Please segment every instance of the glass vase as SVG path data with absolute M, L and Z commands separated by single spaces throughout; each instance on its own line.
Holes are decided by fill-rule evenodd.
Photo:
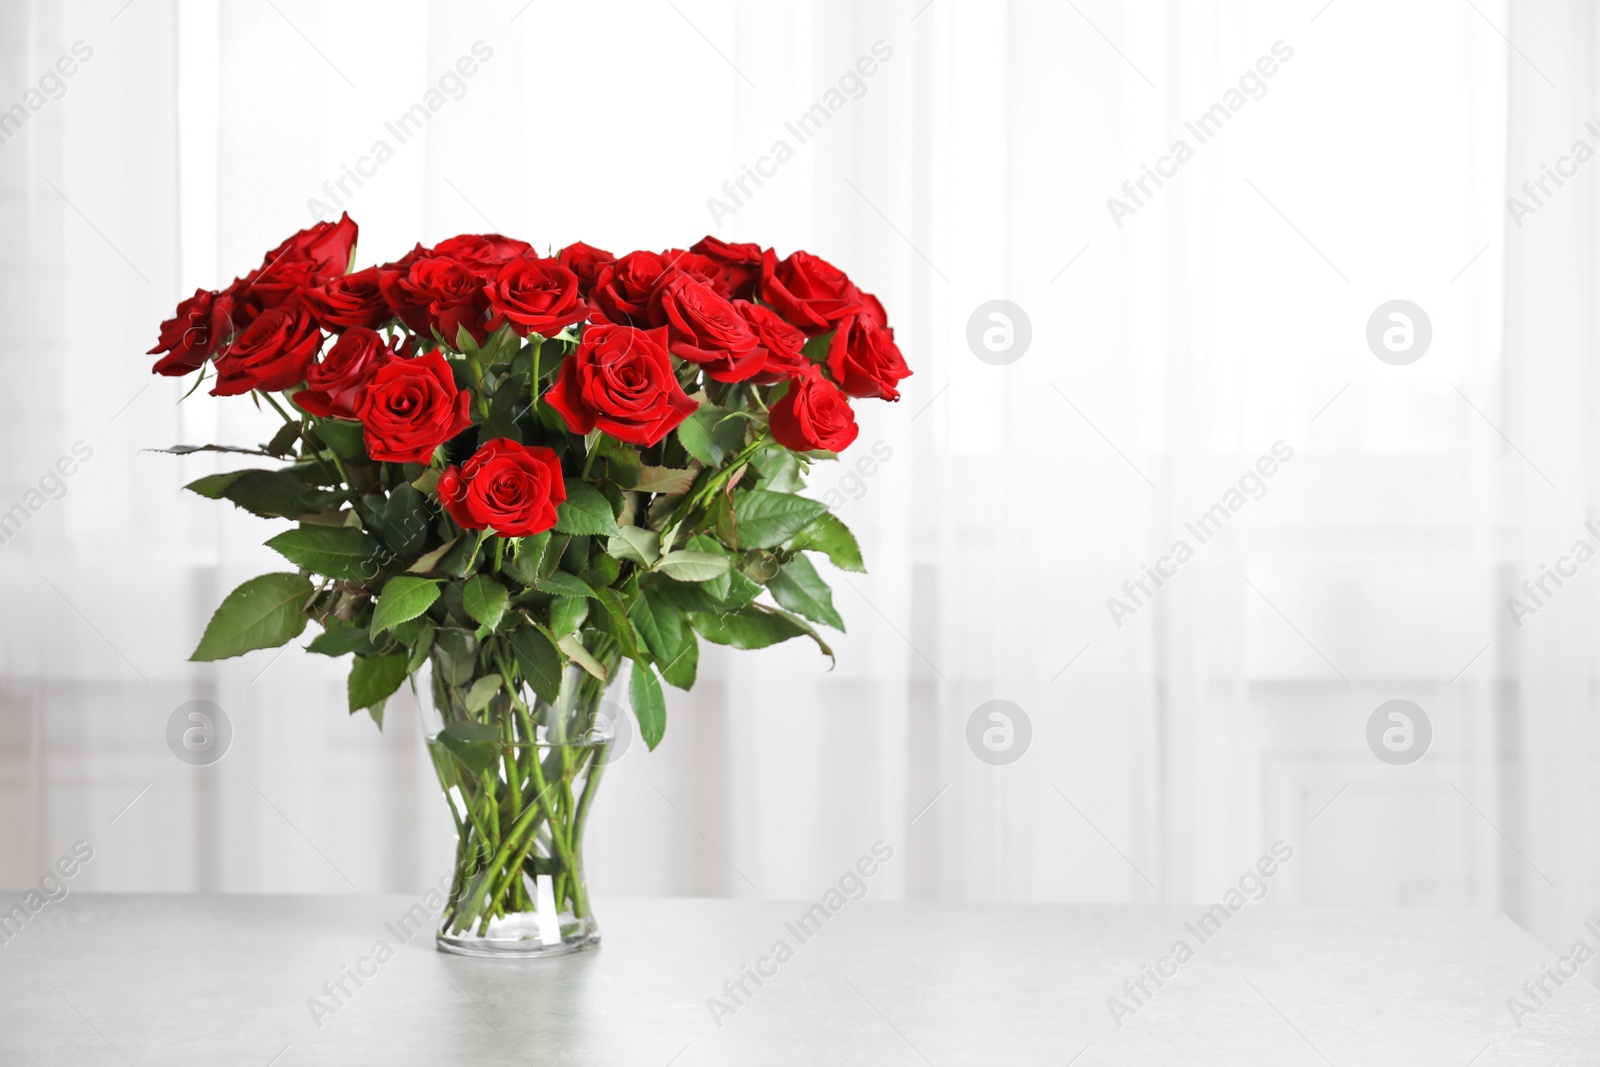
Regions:
M 412 676 L 430 756 L 456 823 L 457 849 L 451 888 L 436 938 L 439 950 L 463 955 L 497 957 L 555 956 L 597 946 L 601 935 L 591 907 L 583 864 L 583 832 L 615 738 L 615 705 L 604 700 L 605 685 L 575 666 L 567 670 L 554 703 L 484 679 L 500 677 L 461 670 L 462 658 L 436 654 Z

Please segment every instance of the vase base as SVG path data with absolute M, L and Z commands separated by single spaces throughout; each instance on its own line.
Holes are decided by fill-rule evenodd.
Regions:
M 560 956 L 598 947 L 600 940 L 599 926 L 592 917 L 578 918 L 563 916 L 559 922 L 559 931 L 547 936 L 543 923 L 535 913 L 507 917 L 493 921 L 487 934 L 480 936 L 474 932 L 450 933 L 441 931 L 435 936 L 438 951 L 465 956 L 496 958 L 531 958 Z

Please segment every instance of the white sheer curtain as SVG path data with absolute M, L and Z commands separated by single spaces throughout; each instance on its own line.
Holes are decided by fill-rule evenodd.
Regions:
M 6 603 L 0 706 L 0 883 L 25 884 L 79 837 L 98 848 L 83 884 L 106 889 L 366 892 L 415 888 L 446 864 L 449 828 L 409 713 L 397 699 L 384 732 L 344 715 L 339 667 L 297 651 L 202 667 L 184 661 L 217 598 L 277 558 L 259 545 L 273 527 L 178 490 L 219 463 L 138 451 L 179 441 L 254 442 L 270 431 L 256 411 L 148 380 L 143 350 L 179 295 L 245 271 L 385 139 L 394 153 L 342 192 L 369 262 L 460 232 L 505 231 L 555 248 L 578 238 L 613 250 L 684 245 L 705 233 L 822 253 L 883 297 L 916 373 L 900 405 L 861 405 L 865 465 L 821 474 L 865 546 L 870 576 L 836 575 L 836 600 L 851 625 L 831 674 L 809 646 L 707 656 L 694 694 L 672 693 L 666 744 L 619 763 L 593 820 L 589 868 L 598 893 L 810 896 L 880 837 L 897 849 L 873 891 L 888 897 L 1140 901 L 1215 898 L 1272 839 L 1296 846 L 1274 901 L 1499 906 L 1555 944 L 1595 900 L 1593 580 L 1583 572 L 1519 631 L 1504 601 L 1582 535 L 1593 497 L 1594 183 L 1582 173 L 1516 228 L 1504 197 L 1580 137 L 1595 104 L 1591 4 L 1311 3 L 969 3 L 233 4 L 113 1 L 98 5 L 13 4 L 0 12 L 7 106 L 82 39 L 94 54 L 0 151 L 0 306 L 6 307 L 0 510 L 81 439 L 94 456 L 0 553 Z M 1119 628 L 1106 607 L 1281 440 L 1293 456 Z M 166 716 L 196 696 L 217 701 L 235 725 L 234 749 L 214 768 L 190 769 L 165 751 Z M 1395 768 L 1367 750 L 1366 717 L 1394 697 L 1422 705 L 1435 733 L 1425 760 Z M 1392 367 L 1366 348 L 1367 317 L 1393 298 L 1424 307 L 1434 335 L 1424 359 Z M 1027 711 L 1032 748 L 1010 767 L 980 763 L 964 740 L 972 710 L 1000 698 Z M 1033 340 L 1009 366 L 979 361 L 965 339 L 973 309 L 996 298 L 1025 309 Z M 392 124 L 480 42 L 491 50 L 415 137 L 398 144 Z M 793 153 L 714 220 L 708 205 L 782 140 Z M 791 126 L 833 87 L 845 101 L 803 144 Z M 1182 137 L 1194 149 L 1171 178 L 1126 193 Z M 1220 103 L 1229 114 L 1204 141 L 1186 128 Z

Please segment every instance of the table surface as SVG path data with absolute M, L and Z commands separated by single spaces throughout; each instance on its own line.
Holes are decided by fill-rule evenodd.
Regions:
M 0 950 L 0 1064 L 139 1065 L 560 1064 L 694 1067 L 709 1064 L 1028 1064 L 1094 1067 L 1111 1064 L 1555 1065 L 1600 1063 L 1600 994 L 1581 978 L 1569 979 L 1518 1025 L 1506 1003 L 1557 957 L 1498 912 L 1462 910 L 1246 907 L 1203 942 L 1190 928 L 1203 906 L 1026 905 L 848 902 L 803 943 L 789 926 L 810 904 L 716 899 L 600 900 L 603 945 L 597 950 L 546 960 L 481 960 L 440 954 L 428 931 L 403 943 L 391 926 L 417 898 L 344 896 L 126 895 L 76 893 L 44 908 Z M 1169 975 L 1135 999 L 1122 991 L 1182 939 L 1194 956 L 1160 964 Z M 335 1003 L 322 989 L 361 959 L 368 976 Z M 770 978 L 723 990 L 759 962 Z M 1107 1002 L 1114 994 L 1132 1011 L 1115 1020 Z M 382 962 L 369 955 L 381 940 L 394 954 Z M 791 949 L 781 963 L 770 953 L 781 940 Z

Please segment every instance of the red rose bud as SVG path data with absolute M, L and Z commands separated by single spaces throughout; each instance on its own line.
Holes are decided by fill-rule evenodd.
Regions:
M 504 264 L 518 258 L 538 258 L 534 248 L 526 242 L 496 234 L 460 235 L 441 242 L 431 250 L 430 256 L 453 260 L 486 280 L 493 277 Z
M 427 338 L 437 332 L 447 345 L 454 345 L 463 326 L 480 345 L 487 336 L 486 321 L 488 302 L 482 279 L 474 272 L 453 259 L 424 254 L 411 258 L 405 270 L 379 268 L 379 287 L 390 308 L 410 330 Z
M 304 306 L 297 303 L 263 312 L 239 335 L 215 361 L 217 380 L 211 395 L 222 396 L 242 394 L 253 390 L 280 391 L 303 382 L 308 367 L 323 343 L 322 333 Z
M 383 296 L 379 283 L 379 269 L 374 266 L 327 281 L 317 288 L 307 290 L 302 294 L 305 302 L 321 327 L 330 332 L 356 327 L 375 329 L 387 323 L 393 316 Z
M 307 389 L 292 397 L 296 405 L 313 415 L 324 418 L 355 419 L 366 387 L 381 367 L 393 358 L 408 358 L 409 354 L 398 337 L 392 347 L 386 344 L 384 338 L 372 329 L 357 326 L 350 328 L 338 338 L 320 362 L 314 364 L 307 370 L 305 378 Z
M 824 376 L 820 367 L 812 364 L 801 376 L 791 380 L 788 391 L 769 411 L 772 436 L 778 443 L 793 451 L 823 450 L 841 452 L 855 440 L 859 431 L 846 395 Z
M 678 384 L 667 349 L 668 335 L 666 328 L 647 332 L 623 325 L 591 324 L 584 329 L 577 349 L 562 364 L 556 381 L 544 397 L 563 418 L 570 432 L 585 435 L 597 427 L 618 440 L 643 446 L 656 444 L 698 408 Z
M 157 345 L 148 354 L 167 353 L 152 367 L 153 373 L 168 376 L 181 376 L 201 367 L 214 351 L 220 340 L 212 329 L 212 312 L 217 293 L 198 288 L 191 297 L 179 303 L 172 318 L 162 322 Z
M 722 382 L 736 382 L 751 378 L 763 369 L 765 357 L 749 324 L 733 305 L 716 293 L 710 284 L 688 274 L 681 273 L 672 277 L 657 291 L 652 304 L 656 316 L 665 321 L 668 330 L 669 351 L 680 358 L 703 366 L 711 378 Z
M 655 253 L 637 250 L 600 269 L 592 293 L 592 299 L 609 322 L 619 325 L 654 328 L 665 324 L 650 318 L 651 298 L 669 270 L 666 259 Z
M 864 312 L 845 319 L 840 323 L 831 341 L 826 363 L 829 373 L 848 395 L 859 398 L 881 398 L 892 402 L 900 398 L 896 383 L 912 374 L 893 339 L 893 330 L 876 324 Z
M 439 499 L 452 518 L 464 529 L 489 529 L 503 537 L 531 536 L 553 528 L 557 520 L 557 506 L 566 499 L 563 474 L 555 453 L 548 447 L 527 447 L 508 439 L 495 439 L 481 446 L 462 467 L 450 466 L 442 473 L 436 486 Z
M 535 333 L 547 338 L 558 334 L 564 327 L 582 322 L 590 310 L 581 298 L 577 274 L 553 260 L 518 258 L 505 263 L 487 285 L 487 296 L 492 315 L 488 328 L 494 330 L 508 320 L 520 335 Z
M 739 299 L 734 305 L 755 333 L 764 362 L 761 371 L 751 380 L 758 384 L 771 384 L 801 375 L 811 361 L 802 353 L 806 340 L 804 333 L 787 322 L 771 308 Z
M 389 361 L 379 368 L 368 385 L 356 414 L 363 425 L 367 452 L 373 460 L 393 462 L 429 463 L 435 449 L 470 426 L 470 393 L 458 389 L 448 363 L 437 350 L 416 358 Z
M 608 252 L 588 245 L 580 241 L 572 244 L 561 250 L 558 256 L 558 261 L 578 277 L 580 294 L 588 299 L 602 269 L 616 262 L 616 257 Z
M 716 264 L 716 273 L 709 281 L 719 294 L 731 300 L 748 300 L 752 296 L 755 285 L 761 274 L 763 251 L 756 243 L 728 243 L 709 235 L 690 247 L 690 251 L 706 258 Z
M 822 334 L 833 328 L 836 323 L 863 305 L 863 295 L 844 273 L 826 261 L 803 251 L 797 251 L 780 263 L 771 249 L 764 253 L 761 277 L 757 291 L 763 302 L 773 307 L 789 322 L 811 336 Z

